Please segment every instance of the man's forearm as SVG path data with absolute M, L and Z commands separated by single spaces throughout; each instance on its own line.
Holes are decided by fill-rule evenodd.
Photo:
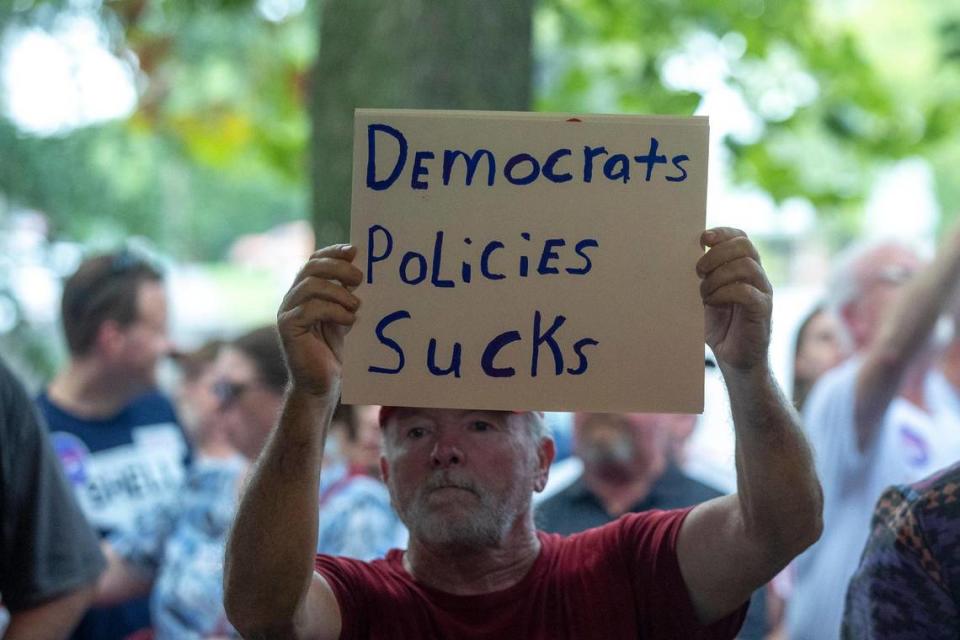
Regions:
M 297 607 L 306 592 L 313 570 L 313 558 L 316 546 L 320 467 L 327 428 L 336 405 L 335 395 L 329 400 L 294 390 L 288 392 L 277 429 L 273 433 L 254 469 L 252 477 L 241 501 L 236 520 L 227 545 L 224 580 L 226 609 L 233 624 L 241 631 L 273 628 L 277 625 L 292 624 Z
M 945 240 L 932 264 L 913 278 L 903 289 L 867 352 L 857 380 L 855 414 L 858 447 L 863 451 L 872 439 L 889 405 L 900 389 L 909 368 L 922 352 L 940 315 L 946 307 L 960 279 L 960 229 L 955 229 Z
M 784 563 L 816 540 L 822 528 L 822 492 L 815 472 L 810 448 L 801 430 L 797 414 L 784 397 L 767 366 L 763 365 L 744 371 L 723 367 L 723 373 L 729 393 L 736 434 L 736 456 L 738 495 L 744 520 L 745 534 L 764 545 L 774 558 L 782 557 Z

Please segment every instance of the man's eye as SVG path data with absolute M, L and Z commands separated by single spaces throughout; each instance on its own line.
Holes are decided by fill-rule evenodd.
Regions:
M 489 431 L 494 429 L 494 426 L 490 423 L 485 421 L 479 420 L 475 420 L 470 423 L 470 430 L 478 432 L 484 432 Z
M 424 436 L 426 432 L 423 428 L 419 427 L 415 427 L 407 430 L 407 438 L 414 439 L 418 439 Z

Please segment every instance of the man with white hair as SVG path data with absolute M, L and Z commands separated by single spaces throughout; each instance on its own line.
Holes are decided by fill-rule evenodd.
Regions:
M 868 535 L 872 507 L 886 486 L 916 480 L 960 456 L 960 429 L 937 410 L 940 394 L 933 390 L 941 375 L 930 367 L 935 352 L 928 347 L 939 316 L 946 309 L 960 279 L 960 228 L 949 234 L 933 262 L 927 266 L 914 249 L 897 241 L 874 242 L 855 247 L 839 258 L 828 286 L 832 303 L 855 355 L 822 377 L 812 390 L 804 410 L 804 425 L 814 447 L 817 469 L 824 486 L 824 536 L 795 562 L 796 582 L 788 604 L 787 622 L 791 640 L 814 640 L 839 635 L 847 584 L 854 571 Z
M 771 289 L 751 241 L 740 231 L 723 228 L 704 231 L 700 243 L 709 249 L 696 265 L 706 310 L 706 337 L 726 378 L 736 430 L 740 492 L 687 509 L 629 514 L 605 526 L 568 537 L 535 531 L 530 498 L 545 485 L 555 449 L 538 413 L 453 409 L 387 408 L 383 415 L 385 449 L 380 466 L 396 509 L 411 533 L 407 551 L 392 550 L 385 559 L 367 562 L 314 554 L 320 462 L 326 430 L 340 394 L 342 343 L 361 301 L 350 291 L 362 282 L 354 246 L 338 245 L 317 251 L 302 270 L 280 308 L 278 320 L 292 382 L 281 419 L 256 467 L 229 540 L 225 569 L 225 604 L 231 621 L 248 638 L 734 638 L 750 594 L 819 536 L 821 498 L 809 451 L 793 411 L 773 379 L 768 365 Z

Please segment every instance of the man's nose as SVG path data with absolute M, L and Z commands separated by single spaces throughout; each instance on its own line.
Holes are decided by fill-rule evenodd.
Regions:
M 162 357 L 170 357 L 179 351 L 171 338 L 167 333 L 157 337 L 156 347 L 158 354 Z
M 434 468 L 447 468 L 454 466 L 461 465 L 464 461 L 464 456 L 462 450 L 453 442 L 448 439 L 441 438 L 435 444 L 431 454 Z

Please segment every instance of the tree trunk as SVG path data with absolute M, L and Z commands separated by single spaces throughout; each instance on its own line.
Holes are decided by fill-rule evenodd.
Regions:
M 319 60 L 313 78 L 311 112 L 313 131 L 311 146 L 312 164 L 313 221 L 320 246 L 348 239 L 352 162 L 353 110 L 358 107 L 517 110 L 529 109 L 532 66 L 531 40 L 532 0 L 326 0 L 321 12 Z

